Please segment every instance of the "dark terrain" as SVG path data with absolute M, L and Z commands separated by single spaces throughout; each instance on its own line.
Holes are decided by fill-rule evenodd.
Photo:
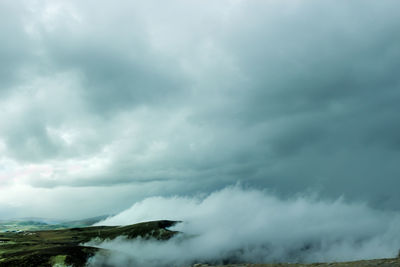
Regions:
M 58 266 L 74 266 L 76 267 L 85 266 L 87 259 L 100 250 L 99 248 L 83 246 L 81 244 L 88 242 L 95 238 L 102 240 L 110 239 L 111 240 L 119 236 L 125 236 L 128 238 L 134 238 L 138 237 L 147 238 L 154 238 L 160 240 L 167 240 L 178 232 L 165 229 L 172 226 L 177 222 L 164 220 L 158 221 L 148 222 L 125 226 L 100 226 L 77 228 L 71 228 L 59 230 L 28 231 L 0 233 L 0 266 L 30 266 L 34 267 L 43 266 L 52 266 L 58 264 Z
M 98 252 L 107 257 L 107 250 L 81 245 L 95 239 L 96 241 L 107 240 L 111 240 L 120 236 L 124 236 L 129 239 L 140 237 L 145 238 L 153 238 L 159 240 L 168 240 L 179 232 L 168 230 L 168 228 L 176 224 L 176 221 L 161 220 L 125 226 L 102 226 L 80 227 L 69 228 L 54 230 L 11 231 L 0 233 L 0 267 L 7 266 L 23 267 L 26 266 L 38 267 L 43 266 L 49 267 L 53 266 L 59 267 L 66 266 L 81 267 L 86 265 L 87 260 Z M 391 259 L 379 259 L 349 262 L 333 263 L 291 264 L 287 263 L 267 264 L 244 264 L 210 265 L 199 263 L 191 265 L 198 267 L 304 267 L 371 267 L 373 266 L 386 267 L 400 266 L 400 258 L 395 258 Z

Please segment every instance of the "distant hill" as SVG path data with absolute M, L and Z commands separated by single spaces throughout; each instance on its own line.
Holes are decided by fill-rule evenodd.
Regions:
M 100 216 L 78 220 L 70 221 L 58 221 L 53 219 L 41 218 L 24 218 L 8 220 L 0 220 L 0 232 L 15 231 L 28 231 L 51 230 L 68 228 L 81 227 L 85 227 L 90 226 L 109 217 L 109 215 Z

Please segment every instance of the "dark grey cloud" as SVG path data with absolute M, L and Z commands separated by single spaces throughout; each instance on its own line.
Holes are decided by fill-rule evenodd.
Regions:
M 37 190 L 74 190 L 109 187 L 110 192 L 122 186 L 136 186 L 157 185 L 148 195 L 155 193 L 163 194 L 163 187 L 171 188 L 165 194 L 187 194 L 212 191 L 238 182 L 261 188 L 268 188 L 283 196 L 315 190 L 328 199 L 343 195 L 350 200 L 360 200 L 381 208 L 396 209 L 399 198 L 395 190 L 400 169 L 397 165 L 400 143 L 398 122 L 400 91 L 399 85 L 400 39 L 396 33 L 399 26 L 396 11 L 400 5 L 395 1 L 336 1 L 291 3 L 274 1 L 263 2 L 225 1 L 218 3 L 177 1 L 157 6 L 155 2 L 121 2 L 117 5 L 97 2 L 57 1 L 29 1 L 4 4 L 1 30 L 8 42 L 1 46 L 0 81 L 2 88 L 0 128 L 0 164 L 11 166 L 1 171 L 7 186 L 31 186 Z M 118 210 L 123 206 L 122 201 L 109 193 L 109 199 Z M 11 193 L 3 199 L 13 199 Z
M 24 161 L 33 162 L 40 159 L 53 157 L 57 156 L 57 153 L 60 148 L 57 143 L 52 140 L 45 128 L 42 120 L 41 122 L 41 114 L 32 113 L 28 121 L 20 121 L 11 126 L 11 129 L 5 139 L 8 147 L 11 147 L 10 152 L 10 156 Z
M 9 90 L 21 77 L 23 68 L 28 60 L 33 57 L 33 51 L 28 46 L 32 44 L 25 34 L 24 30 L 23 19 L 25 12 L 19 8 L 19 5 L 10 1 L 3 1 L 0 5 L 0 33 L 1 37 L 0 62 L 0 94 L 4 95 L 4 92 Z
M 75 70 L 81 73 L 82 77 L 83 89 L 81 93 L 91 110 L 100 116 L 116 111 L 117 112 L 146 104 L 157 105 L 170 102 L 175 93 L 181 91 L 185 81 L 185 77 L 179 74 L 179 66 L 174 62 L 168 62 L 165 56 L 153 52 L 145 36 L 136 36 L 133 22 L 127 21 L 127 30 L 123 31 L 118 30 L 116 35 L 111 32 L 120 27 L 114 20 L 119 14 L 115 14 L 105 21 L 92 21 L 91 24 L 100 24 L 83 32 L 79 32 L 80 25 L 76 25 L 73 29 L 66 32 L 61 31 L 51 32 L 43 32 L 43 42 L 55 67 L 64 70 Z M 116 28 L 104 29 L 102 26 L 108 23 Z

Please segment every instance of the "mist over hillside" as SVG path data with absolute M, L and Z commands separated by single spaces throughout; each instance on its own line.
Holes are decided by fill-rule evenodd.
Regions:
M 115 251 L 114 255 L 105 261 L 122 267 L 127 262 L 134 262 L 133 266 L 185 266 L 198 262 L 218 264 L 227 263 L 315 262 L 349 261 L 353 260 L 396 257 L 400 247 L 400 213 L 375 210 L 362 203 L 354 203 L 341 199 L 326 202 L 317 196 L 298 196 L 282 199 L 270 192 L 256 189 L 245 189 L 240 186 L 232 186 L 201 197 L 152 197 L 136 203 L 130 208 L 115 216 L 98 223 L 98 225 L 123 225 L 163 218 L 184 221 L 171 228 L 182 233 L 165 242 L 153 240 L 127 240 L 122 237 L 118 239 L 100 244 L 92 243 L 86 244 Z M 93 261 L 99 263 L 100 258 Z

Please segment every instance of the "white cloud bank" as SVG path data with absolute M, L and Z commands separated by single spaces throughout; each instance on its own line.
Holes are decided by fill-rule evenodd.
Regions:
M 232 186 L 205 196 L 195 197 L 152 197 L 136 203 L 130 208 L 113 217 L 107 219 L 99 225 L 122 225 L 160 219 L 181 220 L 184 221 L 173 228 L 183 233 L 166 242 L 139 240 L 131 241 L 120 239 L 103 243 L 97 246 L 115 251 L 110 258 L 106 259 L 99 255 L 90 260 L 95 265 L 104 261 L 115 266 L 183 266 L 198 262 L 220 263 L 229 261 L 242 262 L 294 262 L 339 261 L 390 257 L 394 257 L 400 247 L 400 217 L 398 213 L 378 211 L 359 203 L 348 203 L 343 199 L 329 202 L 320 200 L 316 197 L 299 196 L 283 200 L 266 191 L 250 189 L 244 189 L 240 186 Z

